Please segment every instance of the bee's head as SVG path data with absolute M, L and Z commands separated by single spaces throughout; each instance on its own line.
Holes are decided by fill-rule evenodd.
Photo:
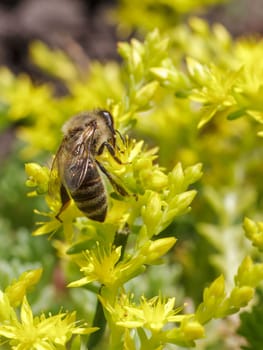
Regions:
M 103 119 L 105 126 L 109 129 L 110 133 L 110 139 L 107 141 L 110 141 L 115 147 L 116 137 L 116 132 L 114 128 L 114 123 L 113 118 L 111 114 L 111 113 L 106 110 L 99 110 L 98 112 L 99 114 Z
M 103 117 L 106 124 L 112 133 L 115 134 L 114 125 L 114 123 L 112 115 L 108 111 L 104 110 L 100 110 L 99 112 L 102 117 Z
M 114 123 L 112 115 L 106 110 L 95 110 L 91 112 L 85 112 L 71 118 L 64 124 L 62 130 L 65 136 L 69 138 L 77 141 L 79 137 L 83 138 L 88 137 L 92 134 L 96 143 L 99 144 L 104 142 L 108 142 L 115 146 L 116 138 L 116 132 L 114 128 Z

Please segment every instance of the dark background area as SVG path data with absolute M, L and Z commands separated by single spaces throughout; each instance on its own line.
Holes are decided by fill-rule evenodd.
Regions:
M 103 60 L 116 59 L 116 37 L 114 25 L 109 22 L 107 14 L 107 10 L 114 5 L 115 1 L 54 0 L 2 0 L 0 3 L 0 65 L 6 65 L 16 73 L 23 71 L 28 73 L 34 77 L 37 73 L 28 58 L 28 45 L 32 40 L 39 39 L 43 41 L 52 47 L 60 48 L 64 50 L 77 61 L 81 61 L 83 54 L 89 58 Z
M 35 68 L 30 63 L 28 56 L 28 44 L 35 39 L 40 39 L 52 47 L 58 47 L 64 50 L 75 60 L 80 64 L 83 57 L 102 60 L 117 59 L 116 46 L 118 39 L 116 33 L 116 26 L 110 20 L 108 10 L 117 6 L 117 0 L 11 0 L 0 0 L 0 65 L 6 65 L 16 73 L 23 71 L 29 73 L 32 77 L 41 78 Z M 215 6 L 205 16 L 211 22 L 218 21 L 224 24 L 228 29 L 235 36 L 251 33 L 263 33 L 263 0 L 234 0 L 225 5 Z

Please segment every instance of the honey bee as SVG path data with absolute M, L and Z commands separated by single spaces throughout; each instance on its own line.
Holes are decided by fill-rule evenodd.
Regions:
M 111 114 L 105 110 L 94 110 L 96 111 L 86 112 L 75 116 L 70 119 L 63 125 L 62 130 L 64 136 L 60 146 L 54 159 L 51 172 L 56 170 L 60 184 L 60 194 L 62 205 L 60 210 L 56 217 L 61 221 L 59 216 L 64 210 L 72 198 L 79 209 L 89 218 L 96 221 L 103 222 L 106 217 L 108 206 L 107 193 L 102 179 L 101 172 L 107 177 L 116 191 L 123 196 L 128 195 L 123 187 L 116 183 L 113 178 L 96 158 L 97 156 L 101 155 L 106 147 L 110 154 L 118 163 L 122 164 L 116 154 L 116 132 Z

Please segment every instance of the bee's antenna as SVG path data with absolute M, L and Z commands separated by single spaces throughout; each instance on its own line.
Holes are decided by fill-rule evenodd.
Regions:
M 121 140 L 122 140 L 123 144 L 125 144 L 125 139 L 121 133 L 116 129 L 115 128 L 115 132 L 119 135 Z

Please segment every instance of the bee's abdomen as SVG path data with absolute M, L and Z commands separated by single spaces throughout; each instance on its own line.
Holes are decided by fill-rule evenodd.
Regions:
M 77 206 L 88 218 L 101 222 L 103 222 L 105 219 L 107 211 L 107 199 L 106 194 L 103 183 L 97 171 L 94 171 L 92 175 L 90 174 L 77 190 L 70 193 Z

